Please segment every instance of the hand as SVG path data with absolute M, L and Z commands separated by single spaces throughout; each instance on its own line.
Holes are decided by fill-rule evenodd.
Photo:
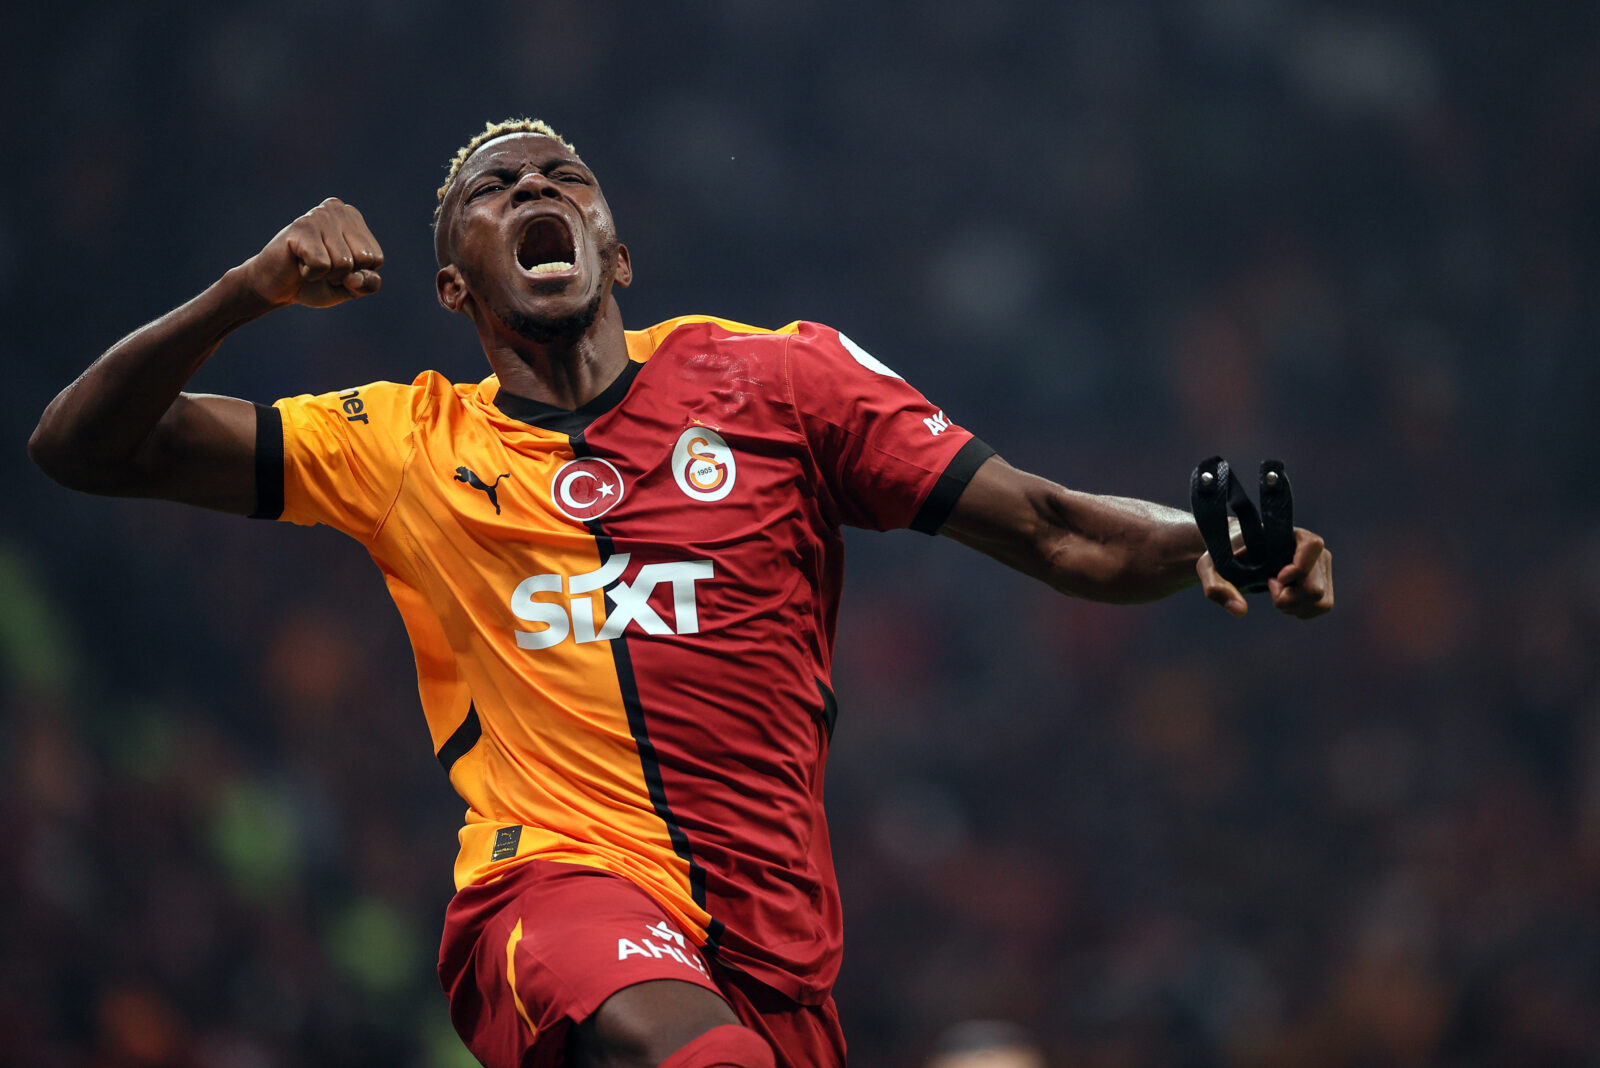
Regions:
M 1334 603 L 1331 555 L 1321 537 L 1307 530 L 1295 528 L 1296 545 L 1293 559 L 1273 578 L 1268 581 L 1268 590 L 1275 608 L 1296 618 L 1309 619 L 1332 610 Z M 1244 616 L 1248 610 L 1246 598 L 1236 587 L 1218 574 L 1209 553 L 1199 557 L 1196 567 L 1205 596 L 1236 616 Z
M 312 307 L 326 307 L 377 292 L 382 285 L 378 270 L 383 264 L 383 252 L 357 209 L 335 198 L 329 198 L 282 229 L 262 250 L 239 267 L 246 286 L 264 301 L 275 306 L 297 303 Z

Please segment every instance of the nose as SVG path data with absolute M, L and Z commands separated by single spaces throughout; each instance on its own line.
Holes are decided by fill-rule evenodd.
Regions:
M 535 169 L 526 171 L 519 175 L 513 187 L 513 202 L 521 202 L 539 197 L 559 198 L 559 191 L 547 176 Z

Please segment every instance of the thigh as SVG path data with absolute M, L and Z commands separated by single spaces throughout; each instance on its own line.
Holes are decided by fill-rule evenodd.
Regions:
M 449 997 L 452 1022 L 470 1050 L 489 1068 L 544 1068 L 561 1064 L 569 1032 L 621 989 L 656 980 L 678 980 L 719 993 L 702 956 L 648 895 L 623 878 L 594 868 L 529 860 L 493 884 L 462 889 L 448 908 L 440 961 L 440 978 Z
M 831 996 L 821 1005 L 801 1005 L 744 973 L 712 961 L 711 970 L 721 991 L 742 1023 L 764 1037 L 772 1047 L 779 1068 L 844 1068 L 846 1047 L 835 1002 Z
M 741 1023 L 723 996 L 695 984 L 673 980 L 657 980 L 632 985 L 613 994 L 597 1011 L 572 1029 L 567 1048 L 571 1068 L 613 1068 L 638 1066 L 654 1068 L 702 1034 L 725 1025 L 737 1025 Z

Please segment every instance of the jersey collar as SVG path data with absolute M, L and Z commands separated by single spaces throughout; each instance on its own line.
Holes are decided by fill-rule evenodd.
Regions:
M 572 436 L 582 432 L 596 419 L 621 403 L 643 364 L 630 360 L 616 378 L 598 395 L 574 411 L 521 396 L 499 388 L 492 403 L 505 415 L 538 428 Z

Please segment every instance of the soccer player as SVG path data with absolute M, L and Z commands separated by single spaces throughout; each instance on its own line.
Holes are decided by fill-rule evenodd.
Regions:
M 844 524 L 947 534 L 1069 594 L 1114 602 L 1151 601 L 1195 584 L 1234 615 L 1246 612 L 1244 596 L 1216 573 L 1189 514 L 1143 502 L 1078 493 L 1014 468 L 844 334 L 806 321 L 771 331 L 699 315 L 627 332 L 614 291 L 632 283 L 631 263 L 595 177 L 571 146 L 541 121 L 495 123 L 459 150 L 440 193 L 435 223 L 438 301 L 473 327 L 494 374 L 479 383 L 451 384 L 436 373 L 262 405 L 181 390 L 231 330 L 290 303 L 322 308 L 378 292 L 384 253 L 356 209 L 331 198 L 295 221 L 194 299 L 119 341 L 50 404 L 29 444 L 37 464 L 63 484 L 89 492 L 164 498 L 256 517 L 331 525 L 361 542 L 381 570 L 414 646 L 421 702 L 439 761 L 468 805 L 438 964 L 456 1029 L 486 1066 L 842 1065 L 845 1050 L 831 993 L 841 955 L 840 910 L 822 805 L 823 770 L 836 709 L 829 682 Z M 1271 584 L 1275 608 L 1305 618 L 1332 608 L 1331 558 L 1316 535 L 1298 530 L 1295 556 Z

